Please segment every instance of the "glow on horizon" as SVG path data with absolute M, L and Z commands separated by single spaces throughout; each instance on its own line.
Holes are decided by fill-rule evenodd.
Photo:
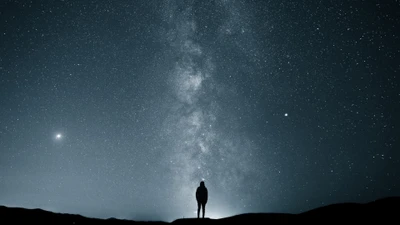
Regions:
M 206 206 L 205 214 L 205 218 L 216 219 L 220 219 L 230 217 L 236 215 L 235 213 L 231 212 L 230 213 L 226 211 L 221 209 L 222 208 L 214 208 L 213 206 L 209 207 Z M 197 210 L 194 210 L 193 213 L 194 217 L 197 217 Z M 202 216 L 202 212 L 200 209 L 200 219 Z

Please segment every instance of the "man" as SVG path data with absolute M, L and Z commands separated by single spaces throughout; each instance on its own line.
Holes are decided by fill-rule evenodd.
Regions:
M 202 209 L 202 218 L 204 218 L 205 212 L 205 206 L 207 202 L 208 198 L 208 191 L 206 187 L 205 186 L 204 181 L 201 181 L 199 186 L 196 191 L 196 199 L 198 204 L 197 217 L 198 218 L 199 218 L 200 210 L 201 207 Z

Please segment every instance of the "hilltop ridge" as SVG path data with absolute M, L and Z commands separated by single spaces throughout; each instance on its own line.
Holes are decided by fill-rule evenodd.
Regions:
M 308 222 L 325 222 L 342 223 L 377 222 L 381 223 L 399 221 L 400 217 L 398 213 L 400 206 L 400 196 L 395 196 L 379 199 L 366 203 L 354 203 L 350 202 L 333 204 L 313 209 L 299 214 L 277 213 L 249 213 L 236 215 L 229 217 L 217 219 L 212 219 L 208 218 L 202 219 L 193 218 L 179 219 L 172 221 L 171 223 L 162 221 L 141 221 L 127 220 L 112 218 L 106 219 L 90 218 L 75 214 L 57 213 L 39 209 L 30 209 L 15 207 L 0 206 L 0 213 L 3 221 L 21 224 L 28 223 L 46 223 L 69 224 L 87 224 L 95 222 L 97 224 L 122 224 L 126 225 L 131 224 L 224 224 L 240 223 L 253 224 L 288 224 Z

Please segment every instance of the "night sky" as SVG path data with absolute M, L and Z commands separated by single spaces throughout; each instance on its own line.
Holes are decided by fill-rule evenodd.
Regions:
M 170 221 L 180 218 L 197 216 L 196 189 L 202 179 L 210 192 L 205 217 L 217 218 L 250 212 L 277 212 L 298 213 L 329 204 L 341 202 L 366 202 L 385 197 L 400 195 L 400 88 L 399 83 L 400 61 L 400 1 L 340 1 L 334 0 L 312 1 L 228 1 L 161 1 L 154 0 L 82 1 L 62 0 L 46 1 L 2 0 L 0 4 L 0 206 L 39 208 L 56 212 L 80 214 L 88 217 Z

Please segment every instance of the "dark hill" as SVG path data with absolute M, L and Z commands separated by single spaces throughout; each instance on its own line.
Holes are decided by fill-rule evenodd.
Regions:
M 263 213 L 254 213 L 242 214 L 219 219 L 197 219 L 193 218 L 185 219 L 178 219 L 172 222 L 172 224 L 269 224 L 284 224 L 317 223 L 365 223 L 369 222 L 378 223 L 398 223 L 400 220 L 400 197 L 390 197 L 363 204 L 359 203 L 348 203 L 334 204 L 314 209 L 303 213 L 297 214 Z M 134 224 L 152 224 L 156 225 L 161 224 L 165 225 L 170 223 L 159 221 L 150 222 L 144 221 L 140 221 L 122 220 L 113 218 L 107 219 L 100 219 L 84 217 L 80 215 L 57 213 L 47 211 L 39 209 L 29 209 L 0 206 L 0 217 L 1 224 L 25 224 L 27 223 L 40 224 L 119 224 L 123 225 Z

